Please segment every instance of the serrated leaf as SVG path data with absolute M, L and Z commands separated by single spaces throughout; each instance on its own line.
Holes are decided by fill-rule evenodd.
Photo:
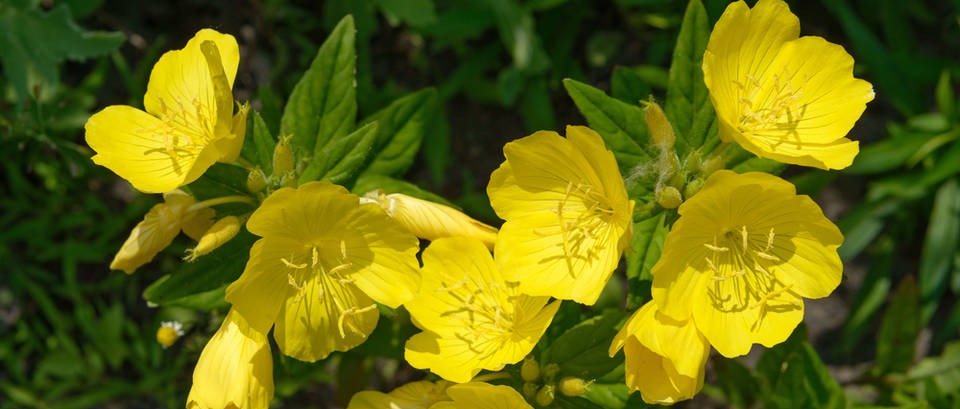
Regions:
M 686 9 L 672 58 L 672 62 L 669 73 L 669 84 L 664 108 L 677 136 L 676 149 L 681 157 L 694 150 L 701 149 L 705 152 L 711 151 L 719 142 L 716 136 L 715 113 L 703 78 L 702 63 L 703 55 L 710 35 L 710 31 L 706 11 L 699 0 L 691 0 Z
M 314 180 L 322 180 L 337 184 L 348 184 L 359 172 L 371 151 L 378 128 L 378 122 L 373 122 L 363 126 L 350 134 L 330 140 L 323 148 L 320 155 L 314 157 L 298 178 L 301 184 Z
M 361 175 L 354 184 L 351 190 L 354 194 L 361 195 L 374 190 L 381 189 L 387 193 L 401 193 L 410 196 L 442 204 L 456 208 L 457 206 L 444 198 L 408 182 L 383 175 L 373 174 L 371 175 Z
M 941 298 L 949 284 L 950 273 L 953 269 L 954 256 L 960 244 L 960 186 L 957 179 L 950 179 L 939 188 L 935 196 L 921 255 L 918 276 L 919 293 L 921 305 L 921 324 L 927 324 L 937 308 Z
M 659 154 L 651 143 L 649 135 L 644 122 L 644 115 L 640 107 L 628 104 L 607 95 L 602 91 L 591 86 L 571 79 L 565 79 L 563 83 L 568 93 L 591 128 L 598 132 L 603 138 L 607 147 L 614 153 L 622 174 L 627 174 L 632 167 L 639 163 L 646 163 L 655 159 Z
M 923 326 L 917 319 L 919 312 L 917 285 L 911 276 L 907 276 L 899 284 L 886 310 L 877 335 L 877 350 L 876 363 L 874 369 L 878 375 L 904 372 L 910 367 L 913 361 L 915 340 Z
M 45 81 L 47 87 L 52 88 L 59 82 L 58 71 L 61 63 L 67 60 L 81 60 L 106 54 L 118 48 L 124 40 L 123 34 L 99 31 L 84 31 L 74 22 L 69 9 L 66 5 L 59 5 L 47 13 L 31 6 L 27 8 L 11 7 L 0 7 L 0 63 L 6 76 L 16 92 L 18 100 L 22 101 L 30 96 L 30 73 L 35 72 Z
M 621 360 L 609 357 L 608 352 L 610 342 L 616 333 L 616 327 L 626 316 L 626 312 L 617 310 L 606 310 L 601 315 L 595 316 L 572 327 L 554 340 L 544 353 L 544 363 L 557 363 L 560 367 L 561 375 L 577 376 L 585 379 L 602 376 L 617 366 Z
M 355 31 L 353 18 L 348 15 L 339 22 L 321 46 L 314 60 L 294 88 L 284 109 L 281 119 L 281 135 L 292 135 L 292 143 L 298 158 L 319 156 L 323 154 L 322 149 L 331 141 L 348 134 L 353 130 L 357 110 L 355 74 L 356 70 Z
M 219 248 L 191 263 L 182 263 L 176 272 L 165 275 L 152 284 L 144 291 L 143 295 L 146 300 L 158 305 L 163 305 L 192 296 L 219 288 L 235 280 L 240 276 L 249 257 L 249 251 L 252 244 L 259 238 L 242 229 L 237 236 Z
M 242 153 L 244 158 L 258 166 L 267 175 L 272 174 L 272 159 L 273 153 L 276 143 L 276 139 L 271 133 L 266 123 L 256 110 L 251 110 L 250 119 L 252 124 L 250 134 L 251 138 L 247 139 L 244 144 Z
M 940 356 L 925 358 L 907 372 L 907 379 L 914 381 L 926 378 L 931 378 L 944 393 L 950 394 L 954 394 L 960 391 L 960 341 L 954 341 L 947 345 Z
M 425 133 L 429 132 L 432 123 L 439 110 L 437 92 L 432 88 L 428 88 L 400 98 L 385 108 L 369 116 L 361 123 L 380 122 L 373 147 L 373 154 L 362 174 L 402 175 L 412 164 Z
M 627 308 L 632 310 L 637 308 L 649 299 L 649 289 L 652 278 L 650 270 L 659 258 L 662 251 L 663 243 L 670 227 L 666 224 L 666 212 L 661 211 L 634 223 L 634 235 L 626 255 L 628 283 L 629 287 Z

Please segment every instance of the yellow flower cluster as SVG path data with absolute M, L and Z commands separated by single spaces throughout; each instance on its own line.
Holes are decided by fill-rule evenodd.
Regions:
M 267 179 L 258 169 L 247 181 L 255 195 L 198 200 L 178 188 L 197 180 L 213 163 L 235 161 L 244 140 L 247 105 L 236 105 L 230 92 L 240 58 L 234 37 L 205 28 L 181 49 L 166 53 L 152 70 L 143 110 L 114 105 L 92 116 L 86 126 L 88 144 L 96 151 L 93 161 L 109 168 L 143 192 L 164 193 L 164 202 L 153 207 L 120 250 L 110 267 L 131 273 L 148 262 L 182 231 L 199 242 L 186 259 L 203 257 L 245 229 L 258 237 L 240 277 L 225 289 L 230 311 L 201 354 L 195 370 L 187 408 L 268 408 L 273 392 L 270 333 L 282 354 L 311 363 L 362 344 L 376 328 L 382 308 L 405 307 L 420 332 L 407 339 L 403 354 L 412 367 L 428 369 L 445 380 L 413 382 L 388 393 L 367 391 L 355 395 L 348 408 L 532 408 L 512 387 L 481 382 L 480 371 L 499 371 L 528 357 L 548 328 L 563 299 L 593 306 L 633 238 L 634 201 L 630 199 L 614 155 L 593 129 L 569 125 L 564 136 L 544 130 L 504 145 L 505 162 L 492 173 L 487 190 L 492 207 L 505 222 L 499 231 L 451 207 L 396 193 L 373 191 L 361 197 L 327 181 L 296 184 L 297 167 L 287 137 L 281 137 L 274 154 L 274 172 L 283 173 L 266 191 Z M 669 404 L 693 397 L 703 385 L 705 365 L 711 346 L 727 358 L 743 355 L 756 343 L 770 347 L 785 340 L 803 317 L 803 298 L 826 297 L 838 286 L 843 268 L 836 251 L 844 237 L 809 197 L 798 195 L 791 183 L 770 174 L 717 170 L 686 191 L 658 183 L 655 202 L 679 215 L 666 237 L 660 258 L 653 267 L 652 300 L 635 312 L 613 339 L 609 355 L 625 350 L 625 382 L 649 403 Z M 752 10 L 743 1 L 731 4 L 715 26 L 703 62 L 705 80 L 720 123 L 720 137 L 762 157 L 827 169 L 846 167 L 857 153 L 857 143 L 844 138 L 873 95 L 870 84 L 852 77 L 852 59 L 842 48 L 817 37 L 799 37 L 799 22 L 781 0 L 760 0 Z M 646 119 L 662 161 L 670 161 L 676 134 L 659 106 L 650 101 Z M 212 205 L 258 201 L 254 211 L 217 219 Z M 583 395 L 590 383 L 571 377 L 560 390 L 569 397 Z M 417 261 L 421 238 L 431 242 Z M 167 330 L 162 342 L 170 345 L 177 339 Z

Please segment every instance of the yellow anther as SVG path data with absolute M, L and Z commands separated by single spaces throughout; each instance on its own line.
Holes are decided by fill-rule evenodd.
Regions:
M 369 306 L 361 308 L 352 307 L 343 311 L 338 318 L 338 329 L 341 338 L 346 338 L 345 325 L 348 325 L 353 332 L 360 333 L 362 332 L 352 323 L 346 321 L 346 319 L 353 315 L 357 315 L 374 310 L 378 307 L 374 304 L 369 305 Z
M 757 257 L 770 261 L 778 262 L 782 260 L 778 257 L 774 255 L 761 251 L 760 251 L 755 252 L 755 253 Z
M 308 266 L 307 265 L 306 263 L 300 264 L 295 264 L 285 258 L 281 258 L 280 260 L 286 267 L 296 269 L 304 269 Z
M 726 252 L 730 250 L 728 247 L 717 246 L 706 243 L 704 243 L 704 246 L 708 249 L 715 252 Z
M 749 245 L 747 228 L 744 224 L 741 229 L 742 245 L 742 249 L 747 249 Z

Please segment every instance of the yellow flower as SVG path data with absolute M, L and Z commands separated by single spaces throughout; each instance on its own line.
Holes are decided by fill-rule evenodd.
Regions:
M 533 409 L 514 388 L 503 385 L 493 385 L 483 382 L 474 382 L 459 384 L 453 384 L 442 380 L 435 383 L 427 381 L 419 381 L 406 384 L 388 393 L 373 391 L 364 391 L 354 394 L 346 409 Z
M 754 343 L 772 346 L 785 340 L 803 317 L 803 298 L 827 297 L 840 282 L 843 267 L 836 250 L 844 240 L 839 229 L 825 217 L 816 203 L 807 196 L 796 195 L 794 185 L 770 174 L 753 172 L 740 175 L 728 170 L 721 170 L 711 175 L 699 192 L 679 207 L 679 217 L 666 237 L 661 257 L 653 268 L 652 294 L 660 311 L 676 320 L 686 320 L 692 317 L 699 330 L 720 353 L 728 357 L 746 354 Z
M 506 283 L 489 252 L 479 240 L 458 237 L 436 239 L 423 253 L 422 286 L 417 296 L 405 305 L 414 323 L 425 331 L 414 335 L 405 345 L 405 358 L 413 367 L 430 370 L 445 379 L 455 382 L 468 382 L 482 369 L 497 371 L 506 365 L 519 362 L 531 351 L 550 323 L 559 306 L 559 301 L 546 305 L 549 297 L 535 297 L 519 293 L 515 283 Z
M 242 105 L 237 113 L 233 115 L 234 102 L 231 91 L 239 60 L 239 49 L 234 37 L 208 29 L 198 31 L 182 50 L 169 51 L 163 55 L 153 68 L 144 99 L 145 112 L 130 106 L 120 105 L 110 106 L 93 115 L 85 124 L 87 144 L 98 153 L 92 158 L 94 162 L 110 169 L 141 191 L 149 193 L 167 192 L 194 181 L 217 161 L 230 162 L 236 159 L 243 142 L 247 107 Z
M 184 335 L 183 327 L 181 323 L 176 321 L 163 321 L 157 331 L 156 336 L 157 342 L 165 349 L 171 346 Z
M 703 386 L 705 364 L 709 354 L 709 346 L 691 320 L 677 321 L 659 313 L 654 302 L 649 302 L 634 313 L 614 338 L 609 351 L 611 358 L 623 347 L 625 354 L 625 368 L 626 382 L 632 391 L 639 391 L 644 401 L 651 404 L 670 404 L 692 398 Z
M 129 274 L 150 261 L 161 251 L 168 246 L 179 233 L 181 229 L 193 237 L 211 225 L 213 210 L 208 208 L 192 209 L 195 202 L 194 198 L 181 190 L 175 190 L 164 194 L 164 202 L 153 206 L 145 216 L 143 221 L 137 224 L 110 264 L 110 268 L 114 270 L 122 270 Z
M 446 393 L 447 388 L 452 385 L 449 381 L 440 380 L 435 383 L 428 381 L 418 381 L 405 384 L 388 393 L 376 391 L 362 391 L 355 394 L 348 404 L 347 409 L 429 409 L 434 403 L 451 400 Z
M 501 227 L 495 248 L 496 259 L 507 281 L 519 281 L 521 292 L 533 295 L 569 299 L 588 305 L 595 303 L 632 237 L 632 215 L 634 203 L 628 197 L 614 157 L 597 133 L 587 127 L 567 126 L 567 139 L 551 131 L 541 131 L 504 145 L 505 161 L 492 175 L 487 191 L 493 208 L 507 222 Z
M 251 327 L 244 318 L 235 309 L 231 309 L 220 328 L 203 349 L 193 374 L 193 383 L 187 399 L 187 409 L 225 409 L 236 408 L 267 409 L 274 393 L 272 361 L 270 347 L 265 334 Z
M 305 361 L 317 361 L 333 351 L 346 351 L 363 342 L 376 326 L 379 314 L 375 301 L 394 309 L 413 296 L 419 285 L 416 255 L 419 243 L 416 238 L 394 222 L 374 204 L 360 205 L 358 197 L 349 193 L 342 187 L 324 182 L 311 182 L 296 188 L 282 188 L 272 193 L 249 218 L 246 229 L 261 237 L 252 247 L 249 260 L 241 277 L 226 289 L 226 299 L 249 320 L 251 326 L 265 332 L 274 324 L 274 338 L 284 354 Z
M 704 79 L 719 120 L 719 136 L 726 142 L 735 141 L 747 150 L 759 156 L 787 163 L 826 169 L 839 169 L 848 167 L 858 152 L 858 143 L 844 138 L 874 96 L 871 83 L 852 77 L 853 59 L 842 47 L 815 36 L 799 37 L 799 20 L 782 0 L 761 0 L 751 9 L 742 1 L 730 4 L 714 27 L 703 58 Z
M 492 248 L 497 238 L 497 229 L 482 223 L 451 207 L 398 193 L 387 194 L 380 189 L 366 193 L 361 200 L 367 200 L 378 203 L 385 213 L 391 217 L 418 237 L 431 241 L 443 237 L 471 237 L 481 240 L 488 248 Z

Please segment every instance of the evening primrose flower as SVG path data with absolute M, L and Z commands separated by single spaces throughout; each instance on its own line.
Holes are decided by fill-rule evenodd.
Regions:
M 680 216 L 666 237 L 661 257 L 653 268 L 652 294 L 660 311 L 674 320 L 684 321 L 692 318 L 699 330 L 720 353 L 729 358 L 746 354 L 754 342 L 770 347 L 785 340 L 803 317 L 803 298 L 819 298 L 828 296 L 841 281 L 842 265 L 836 250 L 844 239 L 839 229 L 825 217 L 816 203 L 806 195 L 796 195 L 794 186 L 785 180 L 768 174 L 753 172 L 741 174 L 722 169 L 711 175 L 699 192 L 681 205 L 678 210 Z
M 164 54 L 152 69 L 144 101 L 145 112 L 130 106 L 120 105 L 110 106 L 91 116 L 85 126 L 87 143 L 96 152 L 93 161 L 112 170 L 142 192 L 159 193 L 170 191 L 194 181 L 217 161 L 233 162 L 239 154 L 244 139 L 247 105 L 242 105 L 234 116 L 234 101 L 231 91 L 239 60 L 239 48 L 233 36 L 203 28 L 182 49 L 170 51 Z
M 635 312 L 614 338 L 609 350 L 611 358 L 622 348 L 625 353 L 625 369 L 626 383 L 632 391 L 640 391 L 642 399 L 649 404 L 671 404 L 691 398 L 703 387 L 705 364 L 709 354 L 709 345 L 697 329 L 691 320 L 677 321 L 657 312 L 656 302 L 650 301 Z
M 296 188 L 282 188 L 273 192 L 248 219 L 247 230 L 261 237 L 252 247 L 249 260 L 241 277 L 226 289 L 226 298 L 258 331 L 267 332 L 272 325 L 274 337 L 283 354 L 305 361 L 317 361 L 333 351 L 346 351 L 362 343 L 375 327 L 379 316 L 376 301 L 394 309 L 412 297 L 419 286 L 418 264 L 416 258 L 419 241 L 372 204 L 360 205 L 359 198 L 340 186 L 324 182 L 310 182 Z
M 182 230 L 192 237 L 197 238 L 213 223 L 212 219 L 214 211 L 208 207 L 196 208 L 194 197 L 180 190 L 174 190 L 163 194 L 164 202 L 155 205 L 150 209 L 141 222 L 137 224 L 110 264 L 110 268 L 114 270 L 122 270 L 130 274 L 143 265 L 151 261 L 158 253 L 171 244 L 173 240 Z
M 381 190 L 375 190 L 364 195 L 360 200 L 375 202 L 391 217 L 418 237 L 428 240 L 433 240 L 443 237 L 472 237 L 483 241 L 487 247 L 492 249 L 497 237 L 497 229 L 482 223 L 451 207 L 398 193 L 387 194 Z
M 799 37 L 799 20 L 782 0 L 761 0 L 751 9 L 742 1 L 731 3 L 717 22 L 711 35 L 703 59 L 704 79 L 719 120 L 719 137 L 726 142 L 735 141 L 745 149 L 759 156 L 787 163 L 826 169 L 840 169 L 849 166 L 858 151 L 858 143 L 844 138 L 874 96 L 871 83 L 852 77 L 853 59 L 842 47 L 815 36 Z
M 632 237 L 632 215 L 634 203 L 629 199 L 615 159 L 596 132 L 586 127 L 568 125 L 566 139 L 552 131 L 541 131 L 504 145 L 505 162 L 492 174 L 487 190 L 493 209 L 507 222 L 501 227 L 495 248 L 496 259 L 506 280 L 519 282 L 521 292 L 533 295 L 569 299 L 588 305 L 595 303 Z
M 231 308 L 220 328 L 208 342 L 201 353 L 193 374 L 193 383 L 187 399 L 187 409 L 221 409 L 238 408 L 267 409 L 274 393 L 272 361 L 270 348 L 266 335 L 250 326 L 241 314 Z
M 559 302 L 547 303 L 549 297 L 520 294 L 516 284 L 506 282 L 494 263 L 493 258 L 481 242 L 475 239 L 458 237 L 438 239 L 432 242 L 423 253 L 422 285 L 419 294 L 405 305 L 414 324 L 425 331 L 408 339 L 405 348 L 405 358 L 413 367 L 430 370 L 445 379 L 455 382 L 468 382 L 483 369 L 495 371 L 521 360 L 531 351 L 550 323 L 559 306 Z

